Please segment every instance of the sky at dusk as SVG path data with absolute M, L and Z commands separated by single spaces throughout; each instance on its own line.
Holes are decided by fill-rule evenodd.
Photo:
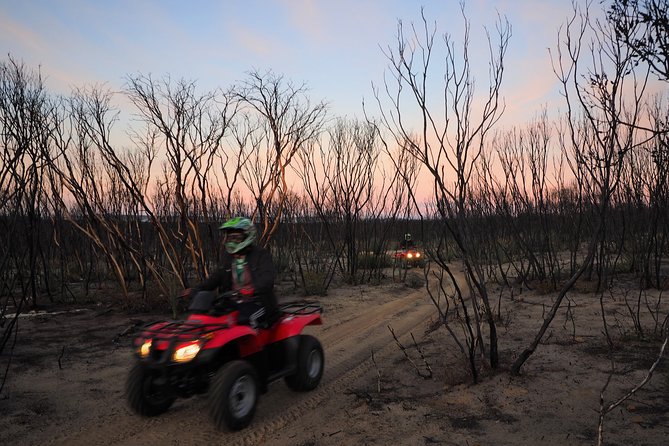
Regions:
M 8 54 L 32 68 L 39 67 L 50 91 L 67 94 L 75 87 L 104 84 L 114 90 L 121 90 L 128 74 L 170 75 L 173 79 L 195 80 L 201 89 L 227 88 L 243 79 L 249 70 L 272 70 L 298 84 L 306 84 L 313 102 L 324 100 L 329 103 L 331 113 L 338 116 L 362 116 L 362 103 L 373 104 L 372 84 L 382 85 L 388 62 L 382 51 L 396 42 L 398 22 L 419 24 L 422 6 L 429 22 L 437 26 L 437 35 L 448 33 L 459 43 L 462 39 L 463 20 L 459 1 L 367 0 L 262 0 L 176 1 L 120 0 L 116 1 L 68 0 L 0 0 L 0 49 L 6 59 Z M 505 16 L 512 26 L 512 35 L 505 61 L 506 68 L 502 91 L 507 106 L 502 124 L 511 125 L 531 120 L 546 104 L 559 99 L 557 82 L 552 72 L 548 49 L 557 47 L 557 30 L 573 11 L 569 0 L 468 0 L 464 10 L 471 23 L 470 52 L 478 88 L 486 93 L 488 52 L 485 34 L 486 27 L 493 32 L 498 15 Z

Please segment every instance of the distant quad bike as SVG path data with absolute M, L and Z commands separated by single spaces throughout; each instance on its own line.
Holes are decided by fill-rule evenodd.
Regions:
M 418 250 L 414 248 L 410 248 L 406 249 L 402 249 L 395 252 L 394 257 L 396 266 L 404 268 L 420 267 L 424 267 L 424 259 L 422 253 Z
M 218 429 L 239 430 L 249 426 L 255 413 L 259 394 L 266 392 L 269 382 L 282 378 L 293 391 L 310 391 L 317 387 L 323 374 L 324 354 L 320 342 L 313 336 L 301 334 L 306 325 L 321 325 L 322 306 L 315 303 L 291 303 L 282 305 L 280 318 L 271 326 L 255 329 L 248 325 L 239 325 L 237 321 L 238 313 L 233 295 L 228 293 L 218 297 L 212 292 L 201 292 L 195 296 L 186 321 L 157 321 L 143 326 L 134 342 L 136 360 L 127 377 L 126 394 L 128 402 L 133 411 L 144 416 L 157 416 L 167 411 L 177 398 L 186 398 L 196 394 L 208 393 L 209 413 Z

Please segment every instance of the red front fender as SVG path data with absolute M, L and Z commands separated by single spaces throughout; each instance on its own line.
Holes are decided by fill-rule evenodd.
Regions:
M 221 347 L 231 342 L 235 341 L 239 344 L 240 355 L 244 357 L 254 353 L 262 349 L 263 346 L 259 339 L 257 331 L 249 326 L 244 325 L 240 325 L 218 332 L 214 338 L 206 344 L 205 349 L 212 349 Z

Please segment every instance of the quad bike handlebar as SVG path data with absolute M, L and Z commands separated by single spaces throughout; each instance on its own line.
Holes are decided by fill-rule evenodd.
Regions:
M 192 298 L 201 293 L 208 293 L 212 291 L 201 290 L 197 288 L 186 288 L 180 292 L 178 297 L 186 299 Z M 236 290 L 230 290 L 219 294 L 218 298 L 227 298 L 232 299 L 242 294 Z
M 220 294 L 217 294 L 212 291 L 197 291 L 192 294 L 192 298 L 188 310 L 192 312 L 208 312 L 212 310 L 218 313 L 223 313 L 233 311 L 241 301 L 238 299 L 241 295 L 239 292 L 230 290 Z M 245 299 L 245 302 L 252 299 Z

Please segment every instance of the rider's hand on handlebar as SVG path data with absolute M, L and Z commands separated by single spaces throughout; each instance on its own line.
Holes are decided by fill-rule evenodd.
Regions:
M 221 298 L 229 300 L 234 300 L 239 294 L 237 291 L 233 290 L 229 290 L 224 292 L 220 295 Z

